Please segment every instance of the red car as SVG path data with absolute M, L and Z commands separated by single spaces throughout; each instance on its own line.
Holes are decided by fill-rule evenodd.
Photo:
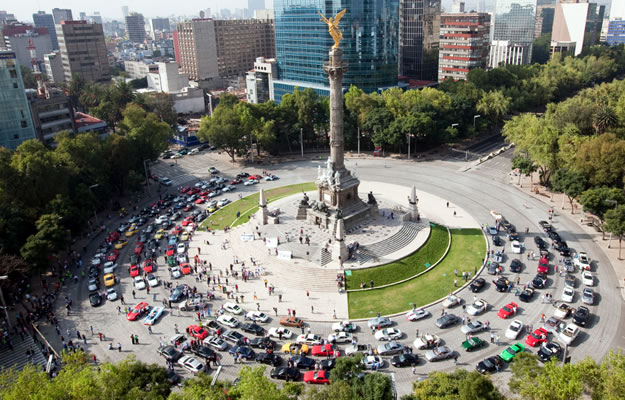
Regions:
M 311 351 L 311 355 L 316 356 L 336 356 L 335 352 L 337 352 L 337 350 L 330 344 L 325 344 L 323 345 L 316 345 L 312 347 Z
M 204 197 L 199 197 L 196 201 L 195 199 L 195 204 L 202 204 L 206 201 Z
M 130 268 L 130 276 L 133 277 L 138 276 L 140 273 L 140 268 L 136 265 L 132 265 Z
M 547 274 L 549 271 L 549 263 L 547 258 L 543 256 L 544 257 L 541 257 L 538 264 L 537 271 L 538 273 L 542 273 Z
M 173 256 L 175 252 L 175 246 L 171 245 L 170 244 L 167 248 L 166 252 L 166 256 Z
M 192 187 L 186 186 L 188 187 L 184 187 L 179 190 L 180 193 L 183 194 L 187 193 L 191 188 Z
M 187 275 L 191 274 L 191 268 L 189 263 L 184 263 L 180 265 L 180 269 L 183 274 Z
M 192 195 L 200 192 L 200 189 L 198 188 L 193 188 L 187 192 L 188 195 Z
M 153 271 L 153 261 L 151 260 L 146 260 L 145 262 L 144 260 L 143 266 L 144 272 L 148 273 L 152 273 Z
M 189 204 L 182 209 L 186 212 L 192 211 L 191 210 L 195 207 L 192 204 Z
M 141 254 L 144 248 L 144 244 L 140 242 L 135 246 L 134 253 L 134 254 L 139 255 Z
M 330 384 L 330 372 L 323 370 L 316 371 L 308 371 L 304 374 L 303 381 L 310 384 Z
M 119 238 L 120 237 L 120 233 L 117 231 L 113 231 L 115 232 L 110 233 L 106 240 L 108 241 L 106 242 L 112 243 L 116 242 Z
M 497 315 L 502 319 L 506 319 L 514 315 L 518 309 L 518 305 L 515 303 L 511 302 L 500 309 Z
M 117 260 L 119 253 L 119 251 L 118 250 L 114 250 L 108 255 L 107 260 L 107 261 L 114 262 Z
M 242 180 L 240 179 L 235 179 L 231 181 L 230 182 L 231 185 L 241 184 L 242 182 Z
M 182 231 L 183 230 L 181 226 L 177 225 L 179 226 L 175 226 L 173 230 L 170 232 L 174 235 L 179 235 Z
M 197 339 L 202 340 L 209 336 L 209 332 L 205 329 L 202 327 L 195 325 L 191 325 L 186 328 L 186 332 L 191 336 Z
M 194 222 L 193 217 L 186 217 L 182 222 L 182 226 L 188 226 L 188 225 L 193 223 Z M 181 232 L 180 230 L 179 234 Z
M 145 313 L 149 312 L 150 308 L 147 302 L 140 302 L 135 306 L 131 309 L 127 316 L 127 320 L 132 321 L 136 320 L 142 316 Z
M 530 346 L 535 347 L 547 341 L 548 331 L 543 328 L 539 328 L 526 337 L 525 342 Z
M 208 191 L 203 191 L 198 194 L 203 197 L 204 197 L 208 196 L 210 192 Z

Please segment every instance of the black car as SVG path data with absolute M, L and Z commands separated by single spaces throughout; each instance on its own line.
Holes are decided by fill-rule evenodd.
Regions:
M 180 383 L 181 379 L 180 375 L 179 375 L 174 371 L 170 369 L 168 369 L 167 372 L 167 379 L 169 384 L 172 385 L 176 385 Z
M 174 346 L 168 345 L 167 346 L 161 347 L 158 349 L 158 353 L 164 357 L 167 361 L 175 361 L 179 359 L 182 355 L 182 353 L 177 350 Z
M 569 257 L 571 256 L 571 252 L 569 247 L 568 247 L 566 243 L 563 243 L 563 247 L 562 245 L 559 250 L 559 254 L 564 257 Z
M 480 374 L 484 374 L 488 373 L 497 372 L 504 366 L 503 360 L 498 356 L 493 356 L 495 357 L 490 357 L 483 360 L 477 364 L 476 369 Z
M 528 302 L 533 298 L 534 294 L 535 293 L 533 288 L 527 287 L 520 293 L 519 298 L 520 300 L 524 302 Z
M 203 143 L 198 146 L 198 150 L 204 150 L 209 148 L 211 146 L 207 143 Z
M 146 234 L 140 234 L 138 240 L 138 242 L 145 243 L 147 242 L 148 238 Z
M 550 239 L 554 242 L 560 242 L 561 240 L 560 235 L 556 232 L 552 230 L 548 230 L 547 233 Z
M 565 286 L 572 288 L 575 288 L 576 286 L 576 281 L 577 281 L 575 276 L 571 274 L 567 274 L 565 277 Z
M 249 360 L 254 359 L 256 355 L 254 351 L 250 348 L 245 346 L 233 346 L 229 351 L 230 354 L 234 356 L 234 355 L 238 355 L 247 360 Z
M 507 291 L 510 284 L 511 282 L 505 277 L 501 276 L 497 278 L 499 279 L 492 281 L 495 286 L 495 287 L 498 292 L 505 292 Z
M 510 233 L 508 236 L 509 240 L 512 241 L 520 241 L 520 239 L 519 235 L 515 232 L 516 233 Z
M 535 236 L 534 239 L 535 244 L 539 250 L 542 250 L 547 249 L 547 245 L 545 241 L 540 237 L 539 236 Z
M 523 268 L 523 264 L 520 260 L 516 259 L 513 259 L 511 262 L 510 267 L 510 271 L 513 272 L 521 272 Z
M 223 333 L 223 338 L 227 341 L 231 342 L 235 344 L 242 344 L 244 341 L 245 336 L 238 332 L 233 330 L 227 330 L 227 331 Z
M 499 263 L 494 261 L 491 261 L 487 266 L 487 270 L 488 274 L 495 275 L 496 275 L 499 269 Z
M 215 351 L 210 348 L 206 346 L 201 345 L 193 349 L 191 349 L 191 352 L 196 355 L 202 357 L 206 359 L 216 355 Z
M 532 281 L 532 287 L 538 289 L 542 289 L 546 287 L 547 282 L 547 278 L 546 274 L 538 273 Z
M 238 179 L 245 178 L 249 177 L 249 174 L 245 172 L 242 172 L 236 175 L 237 180 Z
M 102 298 L 99 293 L 95 292 L 89 295 L 89 297 L 90 303 L 92 307 L 96 307 L 102 304 Z
M 256 356 L 255 361 L 259 363 L 271 365 L 275 367 L 281 364 L 282 362 L 282 358 L 274 353 L 261 353 Z
M 252 333 L 256 335 L 257 336 L 263 336 L 265 332 L 264 328 L 254 323 L 246 323 L 241 326 L 241 329 L 245 332 Z
M 288 381 L 294 381 L 300 378 L 300 373 L 298 369 L 294 368 L 286 368 L 282 367 L 280 368 L 275 368 L 271 370 L 270 374 L 271 378 L 283 380 Z
M 561 347 L 558 343 L 554 342 L 549 342 L 543 344 L 537 353 L 539 358 L 543 362 L 547 362 L 554 358 L 559 358 L 562 351 Z
M 461 319 L 457 315 L 453 314 L 446 314 L 436 320 L 436 326 L 440 328 L 446 328 L 453 325 L 457 324 Z
M 496 246 L 503 246 L 503 242 L 499 236 L 497 235 L 496 235 L 492 237 L 493 244 Z
M 138 264 L 139 260 L 139 256 L 135 254 L 132 254 L 130 257 L 130 263 L 131 265 L 135 265 Z
M 391 364 L 396 367 L 416 366 L 418 362 L 418 356 L 415 354 L 411 354 L 407 353 L 409 354 L 401 354 L 393 356 L 391 360 Z
M 336 358 L 328 358 L 330 359 L 325 359 L 320 362 L 320 369 L 328 371 L 332 369 L 336 366 Z
M 290 360 L 292 364 L 295 368 L 304 369 L 313 369 L 315 366 L 315 360 L 312 359 L 305 356 L 299 355 L 297 356 L 291 357 Z
M 203 220 L 207 218 L 207 215 L 203 213 L 199 215 L 198 216 L 196 219 L 197 224 L 198 223 L 203 221 Z
M 150 250 L 155 249 L 158 245 L 157 241 L 155 239 L 151 239 L 147 244 L 147 248 Z
M 184 286 L 179 286 L 174 289 L 174 291 L 170 294 L 169 299 L 170 301 L 174 302 L 178 302 L 182 300 L 184 296 L 183 291 Z
M 276 344 L 275 342 L 268 338 L 264 337 L 259 337 L 257 338 L 253 338 L 249 340 L 247 344 L 252 347 L 255 348 L 275 348 Z
M 590 314 L 589 310 L 588 308 L 584 306 L 579 306 L 573 316 L 573 323 L 579 326 L 584 327 L 585 327 L 588 321 Z
M 473 293 L 476 293 L 480 291 L 484 288 L 486 282 L 484 278 L 477 278 L 471 283 L 470 288 Z
M 553 230 L 553 229 L 552 225 L 548 222 L 543 220 L 544 221 L 539 221 L 539 225 L 540 225 L 544 232 L 548 232 Z

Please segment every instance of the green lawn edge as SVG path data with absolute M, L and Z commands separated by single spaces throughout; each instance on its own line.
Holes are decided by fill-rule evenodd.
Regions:
M 458 286 L 463 284 L 461 279 L 455 277 L 454 270 L 458 269 L 460 276 L 462 271 L 471 272 L 473 277 L 475 269 L 479 269 L 486 252 L 486 244 L 481 229 L 451 229 L 451 247 L 444 259 L 432 270 L 407 282 L 375 290 L 348 292 L 348 307 L 350 319 L 357 319 L 375 317 L 378 312 L 384 315 L 397 314 L 411 309 L 413 303 L 418 307 L 432 303 L 444 297 L 455 290 L 454 279 L 458 279 Z
M 381 286 L 390 284 L 404 280 L 416 275 L 424 271 L 429 267 L 426 264 L 432 265 L 442 258 L 449 243 L 449 235 L 447 230 L 444 226 L 432 224 L 430 236 L 424 245 L 408 256 L 402 259 L 386 264 L 369 268 L 351 270 L 351 276 L 347 276 L 347 290 L 360 289 L 360 282 L 364 282 L 368 285 L 372 280 L 375 286 Z
M 254 193 L 232 203 L 218 210 L 212 214 L 204 221 L 200 224 L 200 230 L 209 227 L 214 230 L 218 230 L 223 229 L 227 226 L 236 226 L 248 221 L 247 216 L 252 214 L 258 210 L 259 193 Z M 268 203 L 275 201 L 279 199 L 299 193 L 314 190 L 317 188 L 314 182 L 307 182 L 274 188 L 265 191 L 265 195 Z M 237 219 L 237 212 L 241 213 L 241 217 Z

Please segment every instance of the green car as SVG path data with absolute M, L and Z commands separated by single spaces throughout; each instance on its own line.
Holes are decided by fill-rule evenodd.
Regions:
M 177 263 L 175 257 L 171 256 L 169 256 L 167 262 L 169 267 L 173 267 L 176 266 Z
M 512 361 L 516 354 L 524 351 L 524 347 L 522 343 L 516 343 L 503 351 L 500 356 L 504 361 L 508 362 Z
M 486 345 L 486 341 L 483 340 L 478 337 L 471 337 L 470 339 L 466 340 L 462 343 L 462 348 L 468 352 L 470 352 L 478 349 Z

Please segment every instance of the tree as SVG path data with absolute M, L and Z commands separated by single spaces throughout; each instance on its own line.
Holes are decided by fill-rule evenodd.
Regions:
M 625 233 L 625 204 L 620 204 L 612 209 L 608 210 L 605 214 L 605 218 L 604 229 L 617 237 L 619 241 L 619 254 L 618 258 L 621 259 L 621 247 L 623 236 Z
M 584 210 L 592 213 L 603 219 L 604 215 L 607 211 L 615 206 L 615 204 L 625 204 L 625 194 L 622 189 L 605 187 L 600 187 L 598 188 L 592 188 L 585 191 L 581 194 L 579 201 L 583 206 Z
M 167 93 L 154 93 L 146 97 L 146 105 L 147 111 L 151 111 L 157 115 L 161 122 L 165 122 L 173 128 L 177 123 L 177 115 L 174 108 L 174 103 L 172 97 Z
M 485 93 L 484 93 L 477 105 L 477 111 L 481 113 L 491 120 L 492 125 L 498 125 L 499 123 L 509 110 L 510 106 L 510 99 L 504 96 L 504 94 L 500 91 L 490 91 Z
M 573 199 L 579 197 L 586 187 L 586 178 L 581 173 L 562 169 L 558 169 L 554 175 L 552 182 L 552 187 L 555 191 L 566 194 L 571 206 L 571 212 L 573 215 L 574 209 Z
M 536 172 L 536 167 L 532 159 L 526 155 L 518 154 L 512 159 L 512 165 L 513 169 L 518 169 L 520 173 L 519 174 L 519 184 L 521 184 L 521 179 L 522 175 L 529 176 L 531 177 L 532 173 Z
M 133 149 L 137 155 L 135 162 L 135 170 L 143 170 L 143 160 L 156 160 L 159 154 L 163 152 L 168 146 L 168 140 L 172 135 L 172 129 L 167 123 L 161 122 L 155 114 L 144 110 L 140 107 L 134 104 L 128 104 L 123 113 L 124 118 L 120 126 L 120 132 L 128 137 L 133 143 Z
M 367 118 L 363 126 L 365 130 L 371 133 L 373 144 L 377 147 L 383 147 L 391 143 L 388 136 L 388 129 L 393 120 L 393 115 L 389 110 L 384 107 L 380 107 L 374 109 L 367 114 Z
M 65 246 L 69 243 L 70 233 L 61 223 L 61 217 L 57 214 L 45 214 L 38 219 L 36 225 L 37 232 L 29 237 L 20 251 L 22 256 L 27 262 L 40 268 L 48 266 L 50 257 L 61 250 L 65 250 Z
M 604 102 L 602 102 L 597 108 L 596 112 L 593 116 L 593 127 L 597 135 L 604 133 L 607 129 L 611 128 L 617 125 L 619 121 L 618 117 L 614 109 Z
M 270 381 L 264 374 L 266 366 L 253 368 L 243 367 L 239 373 L 240 382 L 229 390 L 229 394 L 241 400 L 287 400 L 292 397 L 279 389 L 276 383 Z M 293 394 L 293 388 L 289 387 L 287 390 L 289 394 Z M 294 399 L 298 398 L 295 395 Z
M 417 381 L 413 383 L 413 393 L 409 398 L 415 400 L 443 400 L 450 399 L 473 400 L 503 400 L 504 398 L 495 387 L 489 378 L 482 375 L 475 371 L 469 371 L 462 369 L 457 369 L 452 373 L 434 372 L 429 374 L 428 379 L 421 381 Z
M 339 357 L 336 361 L 335 367 L 332 371 L 332 375 L 333 381 L 345 381 L 357 377 L 359 373 L 363 371 L 362 358 L 363 358 L 362 354 L 358 353 L 352 357 Z
M 201 140 L 208 141 L 213 145 L 227 153 L 231 158 L 233 163 L 235 160 L 235 156 L 242 156 L 246 151 L 248 147 L 245 139 L 246 135 L 241 126 L 241 120 L 235 109 L 221 103 L 215 110 L 212 117 L 206 116 L 202 118 L 199 131 L 197 135 Z
M 550 56 L 551 33 L 544 33 L 533 42 L 532 58 L 532 63 L 544 64 L 548 61 Z
M 594 186 L 604 185 L 618 187 L 622 187 L 625 176 L 625 140 L 617 138 L 615 134 L 611 133 L 606 133 L 601 135 L 592 137 L 580 144 L 574 163 L 574 168 L 582 173 L 587 179 L 590 184 Z

